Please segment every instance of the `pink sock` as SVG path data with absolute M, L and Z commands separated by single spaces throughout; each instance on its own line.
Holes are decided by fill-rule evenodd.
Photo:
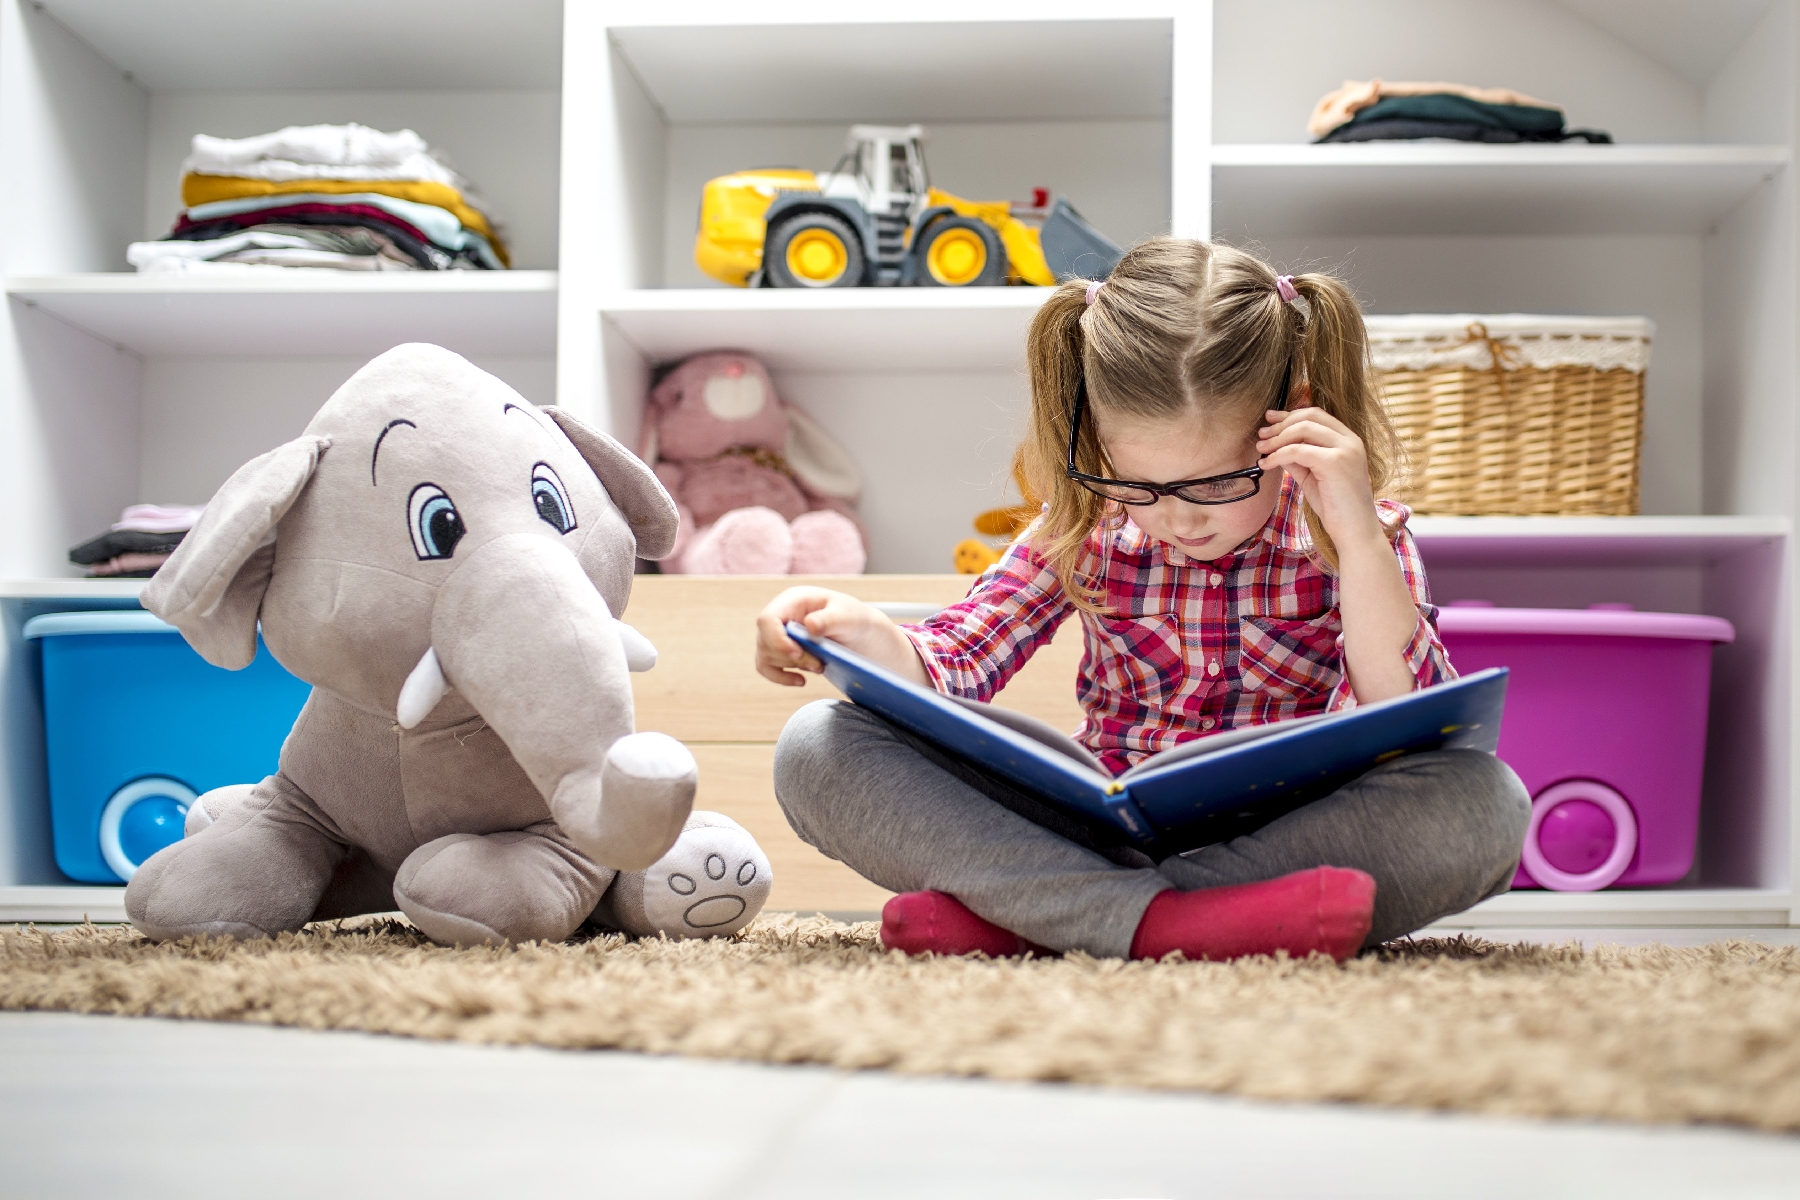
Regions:
M 1178 949 L 1189 959 L 1223 960 L 1284 950 L 1298 958 L 1316 950 L 1340 962 L 1357 952 L 1370 930 L 1376 883 L 1369 875 L 1354 869 L 1323 866 L 1261 882 L 1185 892 L 1170 889 L 1157 895 L 1143 915 L 1132 942 L 1131 957 L 1154 960 Z
M 980 917 L 949 894 L 935 890 L 897 894 L 886 903 L 882 912 L 881 938 L 884 946 L 911 954 L 933 953 L 954 956 L 983 952 L 993 958 L 1008 957 L 1032 952 L 1054 954 Z

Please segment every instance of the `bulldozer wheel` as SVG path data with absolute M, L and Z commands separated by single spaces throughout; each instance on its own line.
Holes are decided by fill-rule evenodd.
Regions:
M 917 250 L 922 269 L 918 272 L 920 285 L 946 287 L 1003 285 L 1006 278 L 1006 258 L 998 237 L 984 222 L 963 216 L 948 216 L 933 222 L 927 229 Z
M 853 287 L 861 283 L 864 270 L 864 257 L 860 240 L 848 223 L 833 214 L 821 212 L 806 212 L 783 221 L 770 234 L 764 261 L 769 282 L 775 287 L 806 288 Z

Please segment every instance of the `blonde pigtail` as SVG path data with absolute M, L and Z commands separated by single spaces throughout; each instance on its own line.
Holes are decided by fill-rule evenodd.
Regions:
M 1292 282 L 1308 307 L 1299 355 L 1310 403 L 1345 424 L 1364 445 L 1372 492 L 1381 497 L 1402 473 L 1405 463 L 1404 449 L 1381 400 L 1369 358 L 1367 335 L 1359 305 L 1347 287 L 1334 277 L 1322 273 L 1296 276 Z M 1338 552 L 1321 520 L 1308 502 L 1304 511 L 1317 555 L 1334 574 L 1338 568 Z
M 1039 310 L 1031 325 L 1027 346 L 1031 394 L 1030 433 L 1016 458 L 1029 492 L 1044 499 L 1045 519 L 1032 540 L 1073 600 L 1082 608 L 1093 609 L 1098 601 L 1099 585 L 1083 572 L 1093 533 L 1107 517 L 1105 500 L 1066 478 L 1066 452 L 1075 403 L 1084 375 L 1085 337 L 1081 320 L 1089 308 L 1087 281 L 1075 280 L 1059 285 Z M 1101 452 L 1090 421 L 1085 424 L 1077 450 L 1078 468 L 1093 474 L 1103 473 Z

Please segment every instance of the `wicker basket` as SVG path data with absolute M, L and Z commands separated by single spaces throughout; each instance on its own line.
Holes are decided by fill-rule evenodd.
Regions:
M 1414 315 L 1367 318 L 1371 355 L 1387 407 L 1411 458 L 1408 474 L 1394 494 L 1422 513 L 1476 515 L 1630 515 L 1638 512 L 1645 370 L 1654 326 L 1644 318 L 1585 318 L 1518 315 Z

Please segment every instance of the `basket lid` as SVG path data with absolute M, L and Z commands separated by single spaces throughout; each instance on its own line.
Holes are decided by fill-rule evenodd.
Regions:
M 1625 605 L 1599 605 L 1584 609 L 1539 609 L 1498 607 L 1480 602 L 1454 602 L 1439 609 L 1438 630 L 1447 633 L 1487 633 L 1633 637 L 1696 640 L 1729 643 L 1735 639 L 1735 629 L 1729 620 L 1707 615 L 1634 611 Z
M 141 610 L 95 610 L 45 614 L 31 618 L 23 625 L 22 636 L 26 639 L 83 634 L 107 634 L 180 633 L 177 629 L 149 612 Z
M 1439 367 L 1464 367 L 1491 371 L 1498 348 L 1505 369 L 1581 366 L 1602 370 L 1625 369 L 1639 374 L 1646 369 L 1655 324 L 1646 317 L 1587 317 L 1520 314 L 1463 314 L 1372 315 L 1365 318 L 1373 366 L 1379 371 L 1428 370 Z

